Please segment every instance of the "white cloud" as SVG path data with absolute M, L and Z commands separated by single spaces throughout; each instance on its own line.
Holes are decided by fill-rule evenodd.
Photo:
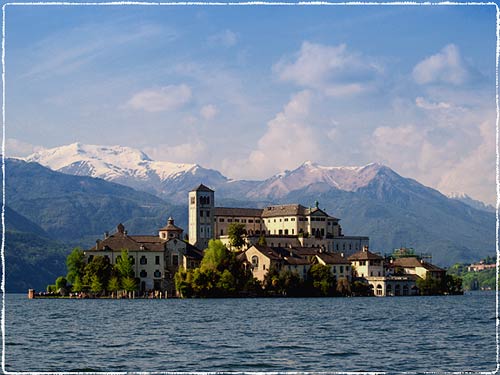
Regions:
M 226 29 L 226 30 L 210 36 L 208 38 L 208 43 L 213 46 L 216 46 L 231 47 L 237 44 L 238 39 L 238 35 L 234 32 L 228 29 Z
M 452 43 L 443 48 L 440 52 L 425 59 L 417 64 L 413 70 L 413 79 L 419 84 L 427 84 L 441 82 L 457 85 L 464 83 L 467 79 L 469 74 L 466 66 L 460 54 L 458 47 Z
M 14 138 L 7 138 L 5 141 L 5 151 L 6 157 L 23 157 L 28 156 L 36 152 L 44 150 L 44 147 L 36 145 L 31 144 Z
M 320 150 L 314 131 L 308 123 L 312 98 L 311 92 L 306 90 L 295 94 L 282 110 L 268 123 L 266 132 L 258 141 L 256 150 L 252 151 L 247 158 L 239 161 L 225 160 L 224 165 L 225 173 L 234 178 L 248 177 L 255 178 L 266 178 L 273 174 L 286 169 L 295 168 L 305 160 L 319 158 Z
M 168 111 L 178 109 L 191 100 L 192 96 L 191 88 L 185 84 L 179 85 L 171 85 L 155 89 L 149 89 L 138 92 L 128 101 L 127 106 L 133 109 L 151 112 Z
M 373 82 L 383 70 L 375 64 L 367 62 L 365 58 L 348 50 L 345 44 L 334 46 L 328 46 L 304 41 L 294 61 L 283 59 L 272 67 L 282 81 L 289 81 L 304 87 L 317 89 L 329 96 L 336 96 L 353 95 L 369 89 L 373 86 Z
M 154 160 L 175 162 L 182 163 L 198 163 L 204 159 L 205 154 L 207 151 L 207 147 L 205 143 L 199 140 L 195 140 L 193 141 L 176 145 L 160 144 L 149 147 L 145 147 L 143 151 Z
M 208 120 L 214 118 L 218 113 L 219 112 L 216 106 L 211 104 L 203 106 L 200 110 L 200 114 L 204 119 Z
M 417 97 L 415 101 L 417 107 L 427 110 L 436 110 L 449 109 L 453 106 L 449 103 L 445 102 L 433 102 L 429 101 L 422 97 Z
M 492 120 L 487 120 L 478 125 L 481 137 L 481 143 L 466 154 L 464 158 L 453 164 L 449 169 L 445 171 L 437 185 L 438 189 L 446 193 L 450 193 L 454 191 L 466 192 L 474 197 L 490 204 L 495 204 L 495 198 L 496 176 L 495 167 L 496 163 L 495 144 L 495 129 L 494 114 L 491 115 Z

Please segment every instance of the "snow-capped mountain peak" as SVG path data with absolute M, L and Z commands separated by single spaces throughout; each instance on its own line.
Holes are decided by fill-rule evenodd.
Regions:
M 115 182 L 160 195 L 169 192 L 168 186 L 175 182 L 176 188 L 186 185 L 187 189 L 204 181 L 218 182 L 228 180 L 217 171 L 206 169 L 196 164 L 176 163 L 165 161 L 154 161 L 142 151 L 130 147 L 118 146 L 111 146 L 89 145 L 78 143 L 42 150 L 23 159 L 29 162 L 36 162 L 57 171 L 69 174 L 96 177 Z

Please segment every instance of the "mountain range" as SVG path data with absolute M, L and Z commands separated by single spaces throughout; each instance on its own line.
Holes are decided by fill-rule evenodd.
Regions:
M 402 177 L 387 166 L 374 163 L 359 167 L 325 167 L 312 162 L 306 162 L 294 170 L 283 172 L 262 181 L 230 180 L 219 172 L 193 164 L 180 164 L 154 161 L 142 152 L 129 148 L 75 144 L 37 153 L 23 160 L 6 159 L 6 198 L 9 209 L 6 213 L 8 238 L 6 251 L 17 264 L 13 269 L 22 269 L 21 265 L 42 270 L 47 260 L 58 265 L 60 274 L 64 274 L 64 257 L 74 246 L 91 247 L 104 231 L 112 231 L 121 221 L 130 233 L 151 234 L 164 225 L 168 216 L 173 216 L 177 225 L 187 229 L 187 192 L 202 182 L 216 191 L 216 206 L 263 207 L 268 204 L 297 203 L 313 206 L 317 200 L 320 206 L 333 216 L 340 217 L 345 235 L 369 235 L 372 251 L 387 253 L 400 246 L 413 247 L 417 253 L 432 253 L 434 263 L 445 267 L 456 262 L 471 262 L 495 253 L 495 215 L 444 195 L 409 178 Z M 48 279 L 58 272 L 50 268 L 45 270 Z M 26 283 L 14 283 L 19 288 L 24 288 Z M 41 279 L 35 282 L 38 289 L 41 284 Z M 49 251 L 43 246 L 50 246 L 55 251 Z M 45 253 L 45 257 L 37 255 L 37 251 Z

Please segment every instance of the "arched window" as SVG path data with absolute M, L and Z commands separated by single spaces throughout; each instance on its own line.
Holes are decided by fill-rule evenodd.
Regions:
M 155 270 L 154 275 L 155 278 L 160 278 L 161 276 L 161 272 L 159 270 Z
M 409 290 L 408 285 L 404 285 L 403 288 L 403 295 L 405 296 L 409 295 Z
M 252 259 L 252 265 L 254 269 L 258 269 L 258 265 L 259 261 L 258 257 L 255 255 L 253 255 L 251 261 Z
M 376 295 L 381 296 L 383 293 L 382 287 L 379 283 L 376 288 Z
M 143 265 L 147 264 L 147 260 L 146 256 L 141 256 L 140 260 L 140 264 Z
M 395 287 L 395 295 L 397 296 L 401 295 L 401 291 L 400 291 L 401 289 L 399 284 L 398 283 Z
M 140 277 L 144 278 L 147 277 L 147 272 L 145 270 L 141 270 L 140 275 Z

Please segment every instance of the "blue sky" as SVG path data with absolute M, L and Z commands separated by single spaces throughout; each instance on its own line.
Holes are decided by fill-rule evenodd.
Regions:
M 6 120 L 7 156 L 23 156 L 37 149 L 54 147 L 75 142 L 129 146 L 143 149 L 152 159 L 196 163 L 217 169 L 232 178 L 264 178 L 310 159 L 324 165 L 361 165 L 376 161 L 446 193 L 458 190 L 490 203 L 495 201 L 495 74 L 496 19 L 494 6 L 80 6 L 8 6 L 6 14 Z

